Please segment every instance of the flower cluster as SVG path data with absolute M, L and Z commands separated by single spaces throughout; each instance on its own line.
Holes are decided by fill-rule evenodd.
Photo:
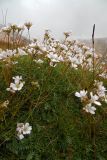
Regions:
M 24 30 L 24 25 L 21 25 L 11 24 L 7 26 L 2 28 L 1 31 L 2 32 L 6 33 L 8 35 L 12 32 L 16 32 L 17 30 L 18 33 Z
M 88 94 L 88 91 L 84 90 L 79 91 L 81 92 L 77 92 L 76 91 L 75 96 L 81 99 L 81 103 L 82 101 L 84 108 L 83 106 L 83 111 L 84 109 L 87 113 L 88 112 L 92 114 L 95 114 L 96 108 L 96 107 L 92 105 L 101 106 L 101 104 L 102 106 L 101 101 L 103 101 L 107 102 L 107 98 L 106 91 L 107 91 L 105 87 L 103 86 L 103 82 L 95 81 L 95 85 L 94 83 L 95 89 L 94 87 L 93 92 L 89 92 Z
M 33 127 L 28 124 L 30 123 L 24 123 L 26 124 L 22 123 L 17 123 L 17 129 L 16 127 L 17 135 L 19 139 L 20 140 L 24 138 L 24 135 L 27 135 L 31 133 L 32 128 Z
M 16 50 L 17 49 L 13 50 L 8 50 L 8 49 L 5 51 L 0 50 L 0 60 L 6 61 L 8 58 L 16 57 L 21 56 L 28 55 L 23 49 L 19 48 Z
M 3 61 L 9 57 L 11 57 L 15 55 L 16 54 L 16 50 L 11 51 L 13 50 L 9 50 L 3 51 L 1 49 L 0 54 L 0 60 L 4 60 Z
M 23 87 L 25 82 L 23 81 L 22 80 L 22 76 L 15 76 L 17 77 L 13 77 L 14 83 L 10 83 L 10 87 L 6 89 L 8 90 L 6 91 L 9 91 L 13 93 L 17 92 L 15 91 L 20 91 Z
M 8 58 L 9 57 L 14 57 L 27 55 L 31 55 L 34 59 L 33 59 L 36 63 L 40 64 L 44 62 L 45 58 L 49 60 L 49 65 L 52 67 L 56 67 L 58 63 L 69 63 L 69 66 L 77 70 L 77 69 L 82 68 L 86 70 L 93 71 L 93 51 L 94 53 L 94 65 L 98 64 L 102 56 L 99 54 L 95 53 L 92 48 L 87 47 L 84 43 L 79 42 L 75 40 L 70 39 L 70 32 L 66 32 L 64 33 L 65 39 L 62 41 L 61 42 L 53 38 L 50 33 L 49 30 L 46 30 L 44 36 L 43 42 L 42 43 L 37 40 L 31 41 L 33 42 L 25 47 L 19 48 L 18 48 L 12 51 L 13 50 L 0 51 L 0 60 L 4 60 Z M 98 71 L 98 74 L 100 77 L 107 78 L 107 74 L 104 70 L 103 68 L 105 67 L 105 62 L 100 62 L 100 68 L 99 66 L 100 71 Z M 11 25 L 11 28 L 19 28 L 14 26 L 17 26 L 15 25 Z M 30 23 L 27 23 L 29 28 L 31 26 Z
M 61 62 L 65 61 L 64 60 L 62 56 L 61 55 L 59 56 L 56 54 L 52 52 L 51 51 L 48 55 L 47 53 L 47 56 L 50 60 L 51 61 L 50 64 L 51 66 L 55 67 L 56 65 L 56 63 Z
M 46 30 L 44 36 L 43 42 L 42 43 L 35 39 L 33 42 L 28 45 L 24 47 L 15 49 L 13 50 L 0 50 L 0 61 L 7 62 L 8 62 L 14 65 L 18 63 L 18 61 L 12 61 L 15 60 L 13 59 L 18 60 L 17 57 L 24 56 L 29 56 L 34 64 L 34 61 L 39 67 L 40 68 L 44 63 L 45 65 L 45 61 L 48 63 L 49 67 L 56 67 L 59 63 L 68 64 L 66 65 L 70 67 L 70 69 L 77 70 L 81 69 L 86 71 L 93 72 L 93 52 L 94 54 L 94 65 L 98 65 L 100 61 L 101 55 L 96 54 L 94 50 L 93 49 L 86 46 L 86 45 L 75 40 L 69 39 L 71 34 L 70 32 L 66 32 L 64 33 L 65 39 L 61 42 L 53 38 L 50 34 L 49 30 Z M 97 81 L 95 81 L 93 89 L 91 91 L 85 90 L 84 89 L 77 92 L 75 94 L 76 97 L 80 98 L 81 101 L 83 105 L 83 109 L 84 111 L 93 115 L 95 114 L 97 106 L 101 106 L 103 101 L 107 103 L 107 100 L 106 89 L 103 85 L 103 82 Z M 14 93 L 21 90 L 23 87 L 25 83 L 22 79 L 22 76 L 16 76 L 11 78 L 14 80 L 11 82 L 9 88 L 5 89 L 10 92 Z M 16 132 L 17 130 L 17 136 L 20 140 L 24 138 L 24 136 L 31 133 L 32 127 L 28 124 L 30 123 L 19 123 L 18 122 Z M 15 25 L 9 25 L 11 26 L 2 29 L 2 31 L 9 35 L 11 32 L 20 33 L 24 29 L 23 25 L 22 27 Z M 105 63 L 101 62 L 99 66 L 99 71 L 96 70 L 96 75 L 98 75 L 98 77 L 107 79 L 107 72 L 105 69 L 104 71 Z M 36 89 L 40 89 L 40 85 L 39 85 L 38 81 L 31 81 L 31 86 Z M 29 30 L 31 28 L 32 24 L 33 23 L 27 22 L 29 23 L 25 23 L 25 27 Z M 2 105 L 2 106 L 6 107 L 9 103 L 9 101 L 5 101 Z M 30 34 L 29 36 L 29 40 L 31 43 L 30 38 Z

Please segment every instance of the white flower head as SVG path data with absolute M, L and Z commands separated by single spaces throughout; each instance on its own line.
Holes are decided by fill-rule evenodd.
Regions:
M 16 131 L 20 133 L 22 133 L 24 128 L 24 123 L 17 123 L 17 126 Z
M 99 98 L 97 95 L 93 95 L 92 91 L 91 93 L 90 91 L 91 100 L 90 98 L 90 103 L 93 103 L 99 106 L 101 106 L 101 103 L 97 101 Z
M 47 53 L 47 57 L 52 61 L 50 62 L 57 62 L 57 63 L 65 60 L 63 58 L 61 55 L 59 57 L 58 54 L 51 52 L 48 54 Z
M 33 127 L 28 124 L 30 123 L 24 123 L 26 124 L 22 123 L 17 123 L 17 129 L 16 127 L 17 135 L 17 136 L 20 140 L 24 138 L 24 135 L 27 135 L 31 133 L 32 128 Z
M 83 90 L 79 91 L 81 92 L 77 92 L 76 91 L 75 96 L 81 98 L 81 100 L 85 99 L 87 96 L 87 91 Z
M 91 103 L 88 104 L 82 109 L 89 113 L 94 114 L 95 114 L 96 108 L 95 107 L 91 105 Z
M 6 89 L 8 90 L 6 91 L 9 91 L 13 93 L 17 92 L 15 91 L 20 91 L 23 87 L 25 83 L 26 82 L 22 81 L 22 76 L 15 76 L 17 77 L 13 77 L 14 83 L 10 83 L 10 87 Z
M 99 96 L 100 97 L 105 97 L 105 92 L 107 91 L 105 87 L 102 85 L 98 85 L 98 88 L 97 93 Z
M 25 123 L 23 130 L 23 134 L 25 135 L 26 134 L 30 134 L 32 129 L 32 126 L 29 125 L 29 123 Z
M 99 76 L 105 79 L 107 79 L 107 73 L 103 72 L 104 73 L 99 74 Z
M 103 86 L 103 82 L 101 81 L 96 81 L 95 79 L 95 84 L 94 84 L 97 88 L 97 93 L 100 98 L 104 98 L 105 96 L 106 91 L 107 91 L 105 87 Z
M 18 49 L 18 55 L 22 56 L 27 55 L 28 55 L 23 49 L 19 48 Z

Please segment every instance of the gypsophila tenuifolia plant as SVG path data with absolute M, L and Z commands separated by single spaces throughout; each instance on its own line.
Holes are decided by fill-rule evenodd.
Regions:
M 106 160 L 107 158 L 107 104 L 107 73 L 105 61 L 101 61 L 103 55 L 97 54 L 94 50 L 94 82 L 93 79 L 93 49 L 88 47 L 84 44 L 76 40 L 74 40 L 70 37 L 71 33 L 69 32 L 64 32 L 64 40 L 60 41 L 51 36 L 50 31 L 46 30 L 42 41 L 41 42 L 36 39 L 30 44 L 23 47 L 19 47 L 16 45 L 15 49 L 4 50 L 0 49 L 0 160 L 20 160 L 18 159 L 37 160 L 90 160 L 94 159 L 101 160 Z M 12 33 L 14 32 L 14 36 L 22 33 L 23 29 L 17 26 L 11 25 Z M 29 22 L 25 24 L 25 25 L 29 31 L 31 25 Z M 14 44 L 18 40 L 14 39 Z
M 8 50 L 10 48 L 9 44 L 10 46 L 10 37 L 11 31 L 11 27 L 4 27 L 2 30 L 6 35 L 8 38 L 7 42 L 8 41 L 7 45 L 8 43 Z
M 29 41 L 30 44 L 30 28 L 32 27 L 32 23 L 31 22 L 27 22 L 24 24 L 28 31 Z

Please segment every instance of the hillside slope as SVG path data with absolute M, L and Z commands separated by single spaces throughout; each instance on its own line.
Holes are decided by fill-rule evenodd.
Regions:
M 96 38 L 95 41 L 95 48 L 96 52 L 101 53 L 99 54 L 107 55 L 107 38 Z M 91 39 L 89 40 L 80 40 L 90 47 L 92 46 L 92 42 Z

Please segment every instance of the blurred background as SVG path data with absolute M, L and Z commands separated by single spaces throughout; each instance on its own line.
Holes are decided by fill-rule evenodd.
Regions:
M 62 32 L 67 31 L 72 31 L 73 35 L 73 37 L 78 38 L 86 39 L 91 37 L 92 27 L 95 22 L 96 26 L 96 36 L 97 38 L 102 37 L 107 37 L 107 17 L 106 19 L 107 11 L 107 1 L 105 0 L 0 0 L 0 24 L 3 24 L 3 14 L 5 15 L 7 9 L 7 16 L 6 20 L 7 24 L 10 23 L 22 24 L 27 21 L 32 21 L 33 25 L 31 33 L 32 38 L 34 35 L 40 38 L 45 29 L 50 29 L 54 35 L 58 38 L 62 38 Z

